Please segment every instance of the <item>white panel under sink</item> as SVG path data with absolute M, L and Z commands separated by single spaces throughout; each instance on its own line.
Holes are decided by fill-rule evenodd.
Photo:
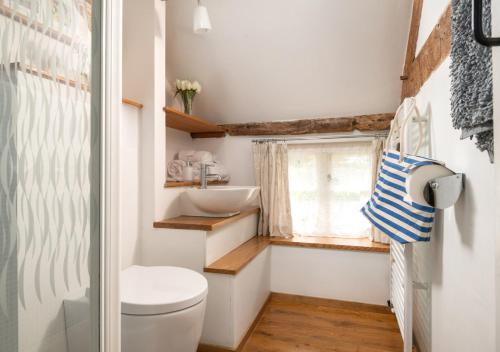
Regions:
M 233 342 L 234 324 L 232 317 L 232 307 L 231 303 L 232 299 L 233 283 L 234 276 L 208 273 L 203 273 L 208 282 L 208 289 L 207 304 L 201 341 L 202 344 L 217 346 L 231 346 Z
M 247 241 L 256 235 L 257 231 L 258 214 L 252 214 L 250 215 L 214 231 L 207 232 L 205 265 L 209 265 L 218 259 L 239 246 Z
M 236 275 L 231 275 L 211 273 L 205 273 L 209 286 L 207 302 L 207 306 L 201 343 L 214 346 L 219 346 L 231 350 L 235 350 L 256 318 L 270 293 L 270 246 L 257 256 L 243 269 Z
M 234 335 L 233 348 L 236 348 L 241 342 L 248 330 L 251 326 L 270 294 L 270 282 L 271 248 L 268 247 L 252 260 L 251 265 L 248 265 L 234 277 L 234 286 L 233 290 L 234 296 L 233 302 L 234 312 Z

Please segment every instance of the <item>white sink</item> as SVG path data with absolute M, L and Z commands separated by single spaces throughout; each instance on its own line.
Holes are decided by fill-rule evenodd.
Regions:
M 210 186 L 206 189 L 201 189 L 195 188 L 187 190 L 186 193 L 188 200 L 197 208 L 204 213 L 202 216 L 225 217 L 234 215 L 254 204 L 259 194 L 260 187 L 244 186 Z M 187 215 L 196 215 L 194 214 L 184 214 Z

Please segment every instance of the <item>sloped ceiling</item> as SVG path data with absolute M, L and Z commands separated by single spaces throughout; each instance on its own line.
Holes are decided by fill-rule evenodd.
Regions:
M 192 19 L 195 0 L 167 0 L 167 77 L 170 84 L 177 78 L 201 81 L 203 93 L 195 98 L 194 112 L 212 121 L 221 123 L 283 120 L 303 118 L 345 116 L 395 111 L 399 101 L 401 86 L 399 77 L 402 72 L 411 12 L 411 0 L 203 0 L 210 14 L 213 30 L 205 35 L 195 35 L 192 31 Z M 169 103 L 180 106 L 177 99 L 174 103 L 172 87 L 167 87 Z

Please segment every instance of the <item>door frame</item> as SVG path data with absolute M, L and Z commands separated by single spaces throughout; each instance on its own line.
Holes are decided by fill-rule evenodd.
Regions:
M 121 262 L 120 255 L 119 214 L 119 143 L 120 113 L 122 97 L 122 0 L 102 0 L 102 41 L 101 46 L 102 58 L 101 67 L 102 103 L 101 107 L 102 125 L 101 143 L 102 147 L 101 172 L 101 202 L 102 216 L 101 227 L 100 274 L 101 293 L 100 302 L 100 352 L 120 352 L 121 340 L 120 271 Z
M 500 47 L 492 47 L 493 63 L 493 81 L 494 127 L 494 142 L 495 164 L 494 170 L 495 174 L 495 213 L 496 215 L 494 220 L 495 224 L 495 284 L 495 301 L 496 305 L 495 312 L 495 318 L 496 322 L 495 331 L 495 339 L 496 351 L 500 351 L 500 137 L 500 51 Z M 492 36 L 500 37 L 500 0 L 492 0 Z

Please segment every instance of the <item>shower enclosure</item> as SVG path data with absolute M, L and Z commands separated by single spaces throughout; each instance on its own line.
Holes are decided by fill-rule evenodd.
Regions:
M 100 337 L 100 316 L 101 140 L 101 19 L 100 0 L 0 0 L 0 352 L 82 352 L 99 351 Z

